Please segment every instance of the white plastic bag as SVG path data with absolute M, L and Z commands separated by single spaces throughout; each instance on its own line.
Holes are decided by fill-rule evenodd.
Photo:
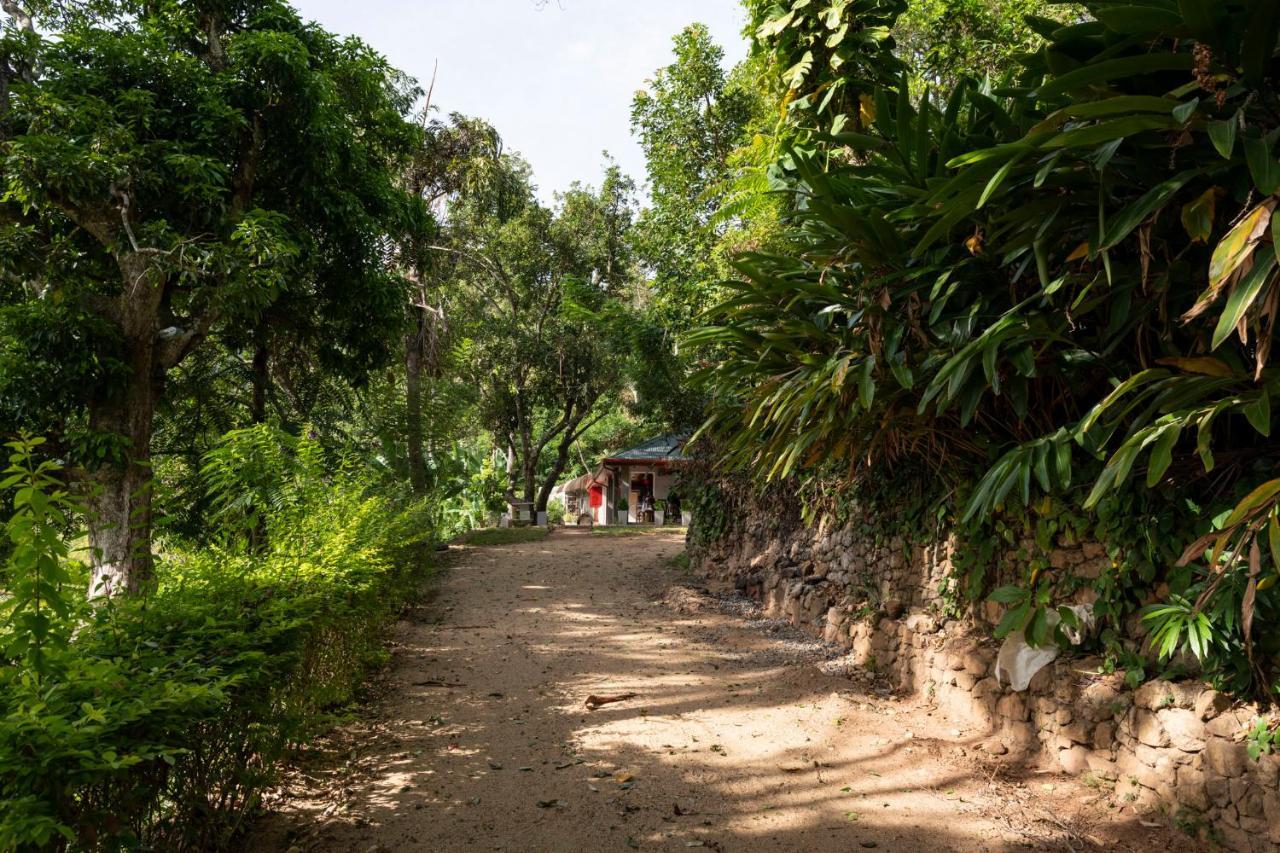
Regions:
M 1059 653 L 1058 646 L 1053 644 L 1037 647 L 1028 644 L 1022 631 L 1018 630 L 1007 635 L 998 653 L 994 673 L 998 683 L 1006 681 L 1014 691 L 1025 691 L 1036 673 L 1055 659 Z M 1079 645 L 1089 633 L 1095 622 L 1091 605 L 1075 605 L 1068 608 L 1075 613 L 1078 623 L 1076 627 L 1064 627 L 1063 632 L 1073 645 Z M 1046 621 L 1051 632 L 1061 621 L 1057 609 L 1046 611 Z

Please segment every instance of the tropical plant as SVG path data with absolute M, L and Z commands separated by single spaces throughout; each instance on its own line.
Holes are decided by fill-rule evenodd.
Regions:
M 762 47 L 775 53 L 795 130 L 774 179 L 793 193 L 786 252 L 745 254 L 717 321 L 689 337 L 714 351 L 704 375 L 717 400 L 705 430 L 718 436 L 726 459 L 768 478 L 809 475 L 835 460 L 851 476 L 916 459 L 968 496 L 958 516 L 980 521 L 1042 493 L 1064 494 L 1089 508 L 1126 488 L 1135 469 L 1146 486 L 1192 492 L 1209 512 L 1183 560 L 1202 563 L 1203 581 L 1185 607 L 1173 600 L 1152 617 L 1163 650 L 1183 641 L 1213 669 L 1212 642 L 1225 641 L 1235 674 L 1254 672 L 1259 687 L 1277 677 L 1273 632 L 1257 632 L 1254 619 L 1275 619 L 1274 578 L 1280 555 L 1269 548 L 1280 488 L 1267 473 L 1277 454 L 1270 403 L 1277 373 L 1268 363 L 1280 291 L 1271 227 L 1280 175 L 1275 155 L 1278 12 L 1271 3 L 1155 0 L 1144 5 L 1098 0 L 1083 4 L 1088 20 L 1028 19 L 1043 44 L 1001 79 L 962 79 L 946 92 L 918 86 L 898 65 L 852 54 L 834 74 L 818 60 L 820 32 L 839 42 L 856 30 L 876 45 L 890 42 L 896 3 L 772 6 L 756 32 Z M 1045 611 L 1026 608 L 1023 629 Z

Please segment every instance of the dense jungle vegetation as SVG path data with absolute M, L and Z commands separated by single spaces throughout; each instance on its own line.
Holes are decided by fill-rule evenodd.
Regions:
M 1009 607 L 997 633 L 1023 628 L 1034 643 L 1054 642 L 1045 614 L 1084 582 L 1095 586 L 1108 659 L 1137 677 L 1191 669 L 1244 696 L 1280 696 L 1280 497 L 1270 355 L 1280 303 L 1278 7 L 1269 0 L 794 0 L 745 0 L 751 55 L 731 69 L 705 27 L 691 23 L 631 106 L 632 129 L 646 156 L 645 194 L 616 166 L 541 203 L 531 169 L 482 117 L 439 113 L 427 82 L 408 79 L 370 46 L 305 22 L 285 0 L 0 0 L 0 432 L 9 443 L 0 494 L 9 510 L 0 568 L 0 849 L 217 849 L 235 845 L 287 751 L 329 727 L 384 655 L 382 633 L 431 572 L 435 544 L 477 527 L 514 500 L 549 509 L 552 487 L 632 439 L 696 429 L 699 453 L 719 474 L 789 491 L 813 514 L 863 512 L 924 535 L 948 525 L 968 544 L 952 584 L 957 605 L 992 595 Z M 1041 549 L 1087 536 L 1107 544 L 1115 571 L 1083 582 L 1034 559 L 1026 578 L 997 587 L 992 550 L 1032 537 Z M 1120 635 L 1135 619 L 1149 634 L 1141 650 Z M 704 508 L 719 500 L 713 484 L 695 497 Z
M 1047 613 L 1080 585 L 1093 586 L 1111 661 L 1141 679 L 1144 657 L 1118 633 L 1136 613 L 1161 666 L 1202 671 L 1222 687 L 1274 699 L 1280 691 L 1280 487 L 1271 400 L 1280 373 L 1269 362 L 1280 297 L 1275 210 L 1280 181 L 1274 84 L 1280 11 L 1273 2 L 1114 0 L 1023 8 L 1027 32 L 1004 35 L 983 15 L 927 15 L 931 7 L 868 1 L 830 4 L 752 2 L 756 54 L 780 111 L 766 180 L 779 197 L 779 230 L 733 260 L 738 273 L 709 325 L 689 335 L 709 353 L 702 380 L 712 397 L 706 433 L 717 438 L 723 461 L 767 482 L 799 480 L 815 513 L 851 504 L 915 516 L 918 531 L 950 523 L 966 544 L 952 594 L 973 599 L 992 591 L 995 549 L 1037 542 L 1026 576 L 993 592 L 1009 608 L 996 634 L 1023 629 L 1032 643 L 1053 642 Z M 1084 536 L 1107 543 L 1114 570 L 1091 582 L 1046 564 L 1047 551 Z M 977 23 L 1011 53 L 973 49 L 974 32 L 957 22 Z

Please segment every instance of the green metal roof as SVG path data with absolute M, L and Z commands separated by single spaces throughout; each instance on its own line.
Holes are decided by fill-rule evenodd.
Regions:
M 620 453 L 614 454 L 605 459 L 605 463 L 648 462 L 677 462 L 686 460 L 682 450 L 688 435 L 674 433 L 655 437 Z

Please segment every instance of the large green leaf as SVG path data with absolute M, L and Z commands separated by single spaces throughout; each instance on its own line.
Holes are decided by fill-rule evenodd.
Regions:
M 1183 25 L 1184 19 L 1178 10 L 1155 5 L 1098 5 L 1093 10 L 1095 17 L 1116 32 L 1126 34 L 1140 34 L 1161 32 L 1178 28 Z
M 1072 147 L 1079 148 L 1095 146 L 1108 141 L 1130 137 L 1150 130 L 1168 130 L 1177 126 L 1178 122 L 1170 116 L 1138 115 L 1115 119 L 1084 127 L 1074 128 L 1058 134 L 1043 142 L 1042 147 L 1048 149 Z
M 1084 87 L 1106 83 L 1130 76 L 1168 71 L 1190 71 L 1194 66 L 1193 57 L 1187 53 L 1154 53 L 1138 56 L 1126 57 L 1102 61 L 1056 77 L 1039 88 L 1035 93 L 1038 98 L 1047 99 Z
M 1228 119 L 1213 121 L 1207 123 L 1206 127 L 1212 143 L 1220 155 L 1225 158 L 1230 158 L 1233 152 L 1237 133 L 1237 129 L 1239 121 L 1238 116 L 1233 116 Z
M 1155 185 L 1117 215 L 1111 217 L 1103 236 L 1100 249 L 1109 249 L 1125 239 L 1137 226 L 1162 207 L 1183 187 L 1190 181 L 1202 173 L 1202 169 L 1190 169 L 1182 172 Z
M 1274 138 L 1269 136 L 1247 136 L 1244 141 L 1244 149 L 1247 162 L 1255 184 L 1259 191 L 1265 195 L 1270 195 L 1280 188 L 1280 162 L 1272 154 Z
M 1254 304 L 1265 285 L 1275 282 L 1271 275 L 1276 265 L 1276 259 L 1272 253 L 1263 253 L 1260 259 L 1256 260 L 1250 272 L 1232 289 L 1225 306 L 1214 331 L 1211 346 L 1216 349 L 1240 326 L 1246 314 Z

